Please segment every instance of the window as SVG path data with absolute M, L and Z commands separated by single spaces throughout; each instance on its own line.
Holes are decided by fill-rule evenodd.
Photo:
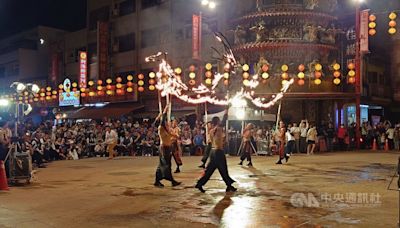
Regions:
M 119 15 L 122 16 L 130 14 L 135 12 L 136 10 L 136 1 L 134 0 L 125 0 L 119 4 Z
M 124 52 L 132 50 L 136 49 L 135 48 L 135 34 L 133 33 L 130 34 L 118 37 L 117 39 L 118 39 L 119 48 L 119 52 Z
M 89 44 L 88 45 L 88 52 L 89 62 L 90 64 L 96 62 L 96 58 L 95 60 L 94 57 L 97 57 L 97 43 L 91 43 Z
M 160 39 L 159 38 L 159 34 L 158 32 L 159 30 L 155 28 L 156 29 L 153 29 L 143 30 L 141 35 L 141 47 L 144 48 L 156 45 L 158 44 Z
M 109 6 L 105 6 L 105 7 L 100 8 L 89 13 L 89 30 L 93 30 L 97 28 L 97 22 L 100 21 L 107 21 L 109 20 L 110 8 Z
M 18 62 L 14 62 L 8 65 L 8 69 L 7 76 L 14 76 L 19 74 L 19 64 Z
M 142 7 L 140 8 L 144 9 L 152 7 L 158 5 L 160 2 L 160 0 L 141 0 L 141 5 Z
M 368 72 L 368 79 L 369 83 L 373 84 L 377 84 L 378 82 L 378 76 L 377 72 Z
M 184 38 L 184 30 L 182 29 L 178 29 L 175 34 L 175 38 L 176 40 L 180 40 Z

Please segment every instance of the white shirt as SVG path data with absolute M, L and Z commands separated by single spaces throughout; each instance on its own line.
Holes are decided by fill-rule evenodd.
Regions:
M 293 127 L 290 129 L 291 133 L 295 136 L 295 139 L 297 135 L 299 137 L 301 132 L 299 127 Z
M 292 141 L 294 141 L 295 140 L 294 135 L 293 137 L 291 133 L 287 131 L 285 134 L 286 140 L 287 142 Z
M 110 130 L 110 132 L 106 132 L 105 139 L 105 143 L 108 144 L 116 144 L 118 141 L 118 135 L 115 130 Z
M 386 132 L 387 136 L 388 134 L 388 139 L 393 139 L 394 137 L 394 131 L 395 133 L 394 128 L 389 128 Z
M 300 136 L 303 137 L 307 137 L 308 128 L 307 127 L 303 128 L 302 127 L 298 128 L 300 129 Z

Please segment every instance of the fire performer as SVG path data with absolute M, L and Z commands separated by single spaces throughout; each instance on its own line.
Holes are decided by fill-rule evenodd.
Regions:
M 280 143 L 279 150 L 279 160 L 275 163 L 278 164 L 282 164 L 282 159 L 286 159 L 287 162 L 288 160 L 288 158 L 285 152 L 286 138 L 286 129 L 285 124 L 281 121 L 279 125 L 279 139 Z
M 172 155 L 174 159 L 177 166 L 175 173 L 180 173 L 180 169 L 179 167 L 183 165 L 183 163 L 181 157 L 182 152 L 181 147 L 180 137 L 181 133 L 180 129 L 176 120 L 173 120 L 171 123 L 171 127 L 172 139 L 173 143 L 172 144 Z
M 252 131 L 254 127 L 255 126 L 251 123 L 249 123 L 245 128 L 243 131 L 242 140 L 241 154 L 240 161 L 239 165 L 243 165 L 243 161 L 247 158 L 248 164 L 248 166 L 252 166 L 251 155 L 254 151 L 256 153 L 255 149 L 251 140 L 252 136 Z
M 225 134 L 223 128 L 225 122 L 227 118 L 227 111 L 226 111 L 221 125 L 220 117 L 213 117 L 211 122 L 213 127 L 210 131 L 210 139 L 212 147 L 210 154 L 210 160 L 205 170 L 205 174 L 198 181 L 195 187 L 204 193 L 206 191 L 202 188 L 208 181 L 217 168 L 219 172 L 224 181 L 227 186 L 226 191 L 229 192 L 234 192 L 238 190 L 234 187 L 232 185 L 235 181 L 229 176 L 226 158 L 224 152 Z
M 158 132 L 160 139 L 159 163 L 156 172 L 156 177 L 155 181 L 154 186 L 159 187 L 165 187 L 160 181 L 164 179 L 172 182 L 172 186 L 177 186 L 181 184 L 181 182 L 178 182 L 173 178 L 171 168 L 171 160 L 173 143 L 173 139 L 175 136 L 170 130 L 168 126 L 167 116 L 168 104 L 163 113 L 159 115 L 160 120 L 160 124 L 158 128 Z
M 205 168 L 205 166 L 206 162 L 209 157 L 212 146 L 211 140 L 210 137 L 210 131 L 212 127 L 212 126 L 211 122 L 208 122 L 206 126 L 207 129 L 206 134 L 206 143 L 207 143 L 203 156 L 201 160 L 202 161 L 202 165 L 199 166 L 199 168 Z

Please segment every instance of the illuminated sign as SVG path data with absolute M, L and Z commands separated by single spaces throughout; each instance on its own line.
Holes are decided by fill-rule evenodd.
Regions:
M 201 27 L 202 19 L 200 15 L 193 15 L 192 18 L 192 58 L 195 59 L 200 60 L 201 58 L 201 31 L 202 31 Z
M 87 52 L 82 51 L 80 52 L 79 53 L 79 65 L 80 63 L 79 69 L 80 67 L 79 76 L 79 84 L 80 88 L 86 88 L 87 84 Z
M 59 96 L 59 106 L 79 106 L 80 104 L 80 92 L 78 91 L 71 91 L 71 82 L 69 78 L 65 79 L 63 84 L 64 92 L 60 93 Z

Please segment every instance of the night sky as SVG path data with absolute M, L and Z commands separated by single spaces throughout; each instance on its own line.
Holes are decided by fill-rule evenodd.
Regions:
M 41 25 L 63 29 L 71 31 L 77 30 L 85 27 L 86 21 L 86 0 L 0 0 L 0 38 L 31 28 Z

